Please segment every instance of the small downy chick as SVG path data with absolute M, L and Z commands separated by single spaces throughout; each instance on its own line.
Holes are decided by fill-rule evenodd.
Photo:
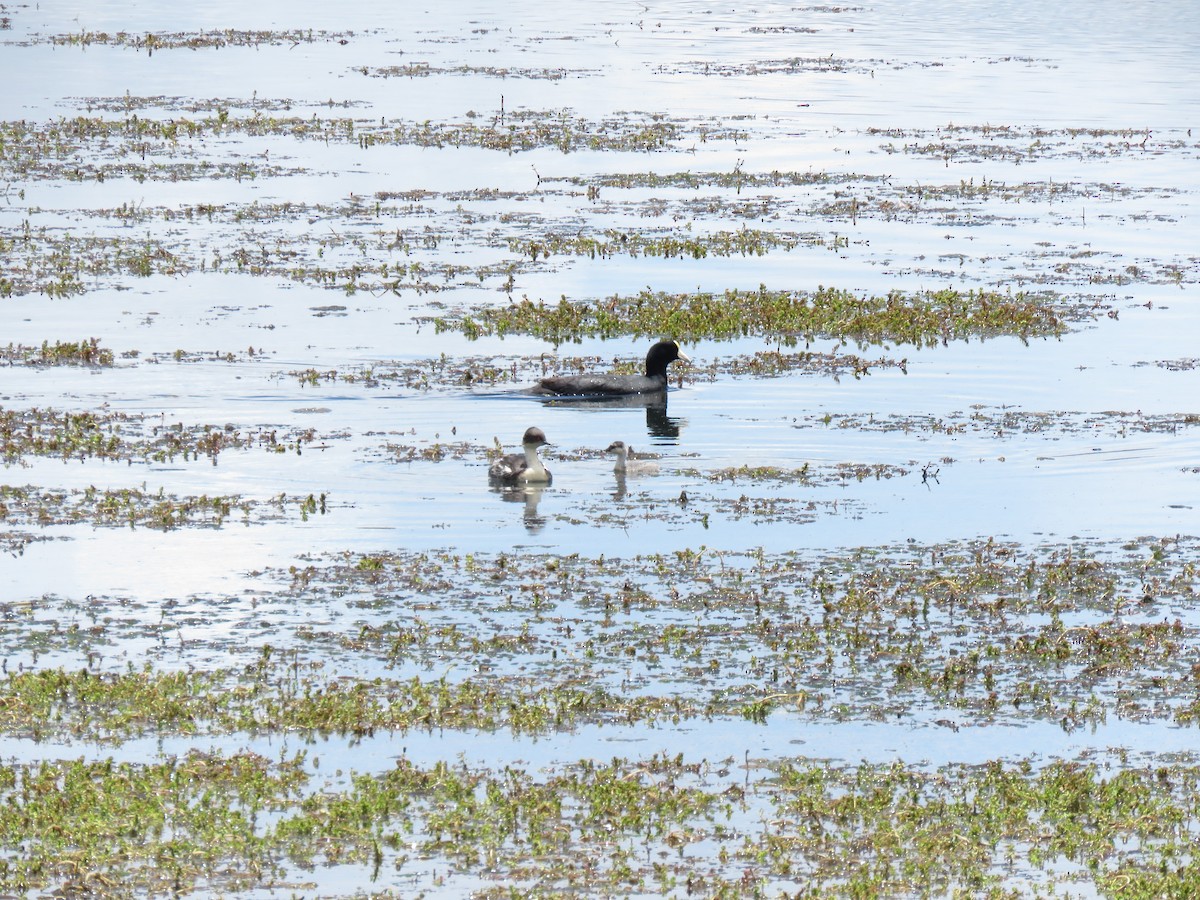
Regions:
M 549 444 L 543 431 L 536 427 L 529 427 L 522 437 L 523 452 L 506 455 L 495 461 L 489 468 L 489 479 L 504 484 L 523 484 L 527 483 L 548 484 L 552 479 L 552 475 L 539 458 L 538 448 Z
M 622 441 L 618 440 L 611 443 L 605 452 L 615 454 L 617 458 L 614 467 L 614 473 L 630 476 L 658 474 L 660 470 L 658 463 L 648 460 L 635 459 L 629 456 L 631 449 Z

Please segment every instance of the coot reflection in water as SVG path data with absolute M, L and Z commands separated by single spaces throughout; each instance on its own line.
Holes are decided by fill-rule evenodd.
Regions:
M 668 416 L 668 391 L 649 394 L 635 394 L 612 396 L 543 398 L 543 404 L 548 408 L 593 409 L 644 409 L 647 434 L 651 437 L 668 439 L 671 443 L 678 439 L 682 429 L 687 423 L 686 418 Z

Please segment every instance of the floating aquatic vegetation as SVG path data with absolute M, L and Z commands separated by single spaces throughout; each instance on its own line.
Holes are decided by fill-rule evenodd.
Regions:
M 1200 143 L 1182 129 L 1049 128 L 1019 125 L 956 125 L 951 123 L 937 129 L 869 128 L 867 134 L 892 139 L 879 147 L 885 153 L 928 156 L 949 161 L 996 159 L 1019 163 L 1051 158 L 1093 159 L 1114 157 L 1134 153 L 1157 155 L 1168 152 L 1182 153 L 1193 158 L 1200 153 Z
M 1034 434 L 1071 434 L 1102 435 L 1122 438 L 1143 434 L 1169 434 L 1200 425 L 1200 414 L 1187 412 L 1154 414 L 1114 411 L 1084 413 L 1068 411 L 1044 411 L 1013 408 L 994 408 L 978 405 L 970 409 L 938 416 L 926 415 L 860 415 L 826 414 L 805 417 L 796 427 L 821 426 L 859 431 L 889 431 L 933 435 L 954 435 L 966 433 L 984 433 L 995 438 Z
M 707 547 L 621 558 L 429 552 L 342 554 L 313 559 L 270 574 L 277 587 L 256 593 L 255 605 L 266 615 L 265 649 L 252 641 L 220 650 L 242 666 L 186 675 L 154 669 L 122 674 L 43 670 L 12 674 L 0 689 L 8 729 L 51 737 L 62 731 L 110 741 L 144 733 L 257 731 L 284 728 L 354 735 L 380 730 L 505 729 L 524 734 L 577 729 L 595 723 L 656 724 L 727 717 L 767 721 L 783 716 L 818 722 L 951 716 L 960 725 L 1043 722 L 1070 731 L 1114 719 L 1192 724 L 1200 719 L 1191 660 L 1200 632 L 1182 618 L 1200 589 L 1191 540 L 1165 539 L 1114 547 L 1061 546 L 1034 550 L 994 541 L 867 549 L 835 555 L 722 551 Z M 141 640 L 145 625 L 116 619 L 94 638 L 81 633 L 82 653 L 93 639 L 113 655 L 125 640 Z M 144 690 L 170 700 L 169 712 L 140 713 L 128 708 Z M 320 622 L 301 616 L 279 631 L 283 610 L 340 608 Z M 156 626 L 168 635 L 191 618 L 158 612 Z M 21 636 L 6 635 L 7 657 L 29 651 Z M 104 617 L 109 602 L 100 597 L 87 602 L 87 617 Z M 61 600 L 28 617 L 57 616 Z M 758 515 L 758 501 L 747 497 L 742 515 Z M 277 641 L 294 649 L 277 655 Z
M 0 161 L 16 169 L 48 157 L 60 164 L 88 149 L 108 155 L 139 157 L 193 153 L 204 139 L 216 136 L 281 136 L 293 139 L 355 144 L 364 149 L 374 146 L 471 147 L 514 153 L 541 148 L 555 148 L 565 153 L 582 150 L 605 151 L 649 151 L 667 148 L 685 140 L 737 140 L 745 131 L 720 118 L 689 120 L 656 113 L 623 112 L 598 120 L 585 119 L 568 110 L 499 110 L 489 115 L 468 111 L 459 121 L 414 121 L 326 116 L 276 115 L 274 110 L 256 110 L 244 116 L 222 107 L 202 117 L 161 118 L 130 113 L 121 118 L 76 115 L 46 122 L 0 121 L 0 138 L 6 151 Z
M 353 70 L 374 78 L 421 78 L 438 75 L 479 76 L 506 79 L 510 78 L 552 81 L 595 75 L 596 71 L 583 69 L 482 66 L 466 64 L 455 66 L 445 66 L 423 62 L 414 62 L 402 65 L 371 67 L 357 67 Z
M 754 335 L 769 336 L 790 345 L 820 336 L 842 338 L 864 343 L 885 341 L 926 346 L 952 341 L 1012 334 L 1023 338 L 1056 336 L 1067 330 L 1069 321 L 1086 316 L 1085 310 L 1068 305 L 1055 296 L 1020 293 L 946 289 L 908 294 L 895 290 L 884 296 L 871 296 L 825 286 L 814 291 L 771 290 L 762 285 L 757 291 L 726 290 L 723 294 L 643 291 L 639 294 L 573 302 L 564 297 L 554 306 L 525 297 L 505 307 L 480 309 L 455 316 L 440 316 L 433 320 L 438 331 L 457 331 L 472 339 L 490 335 L 528 334 L 558 343 L 594 337 L 670 335 L 681 340 L 730 339 Z
M 36 535 L 23 531 L 13 531 L 0 531 L 0 550 L 12 556 L 17 557 L 21 556 L 28 545 L 37 541 L 50 540 L 45 535 Z
M 1043 379 L 1133 330 L 1196 279 L 1198 261 L 1185 239 L 1198 143 L 1185 128 L 1079 129 L 1023 125 L 911 128 L 929 109 L 904 102 L 904 91 L 979 109 L 977 86 L 1001 76 L 1037 85 L 997 110 L 1052 110 L 1067 95 L 1047 76 L 1072 44 L 1027 42 L 1030 56 L 978 56 L 975 31 L 880 52 L 881 8 L 798 5 L 784 24 L 752 9 L 584 10 L 467 23 L 436 4 L 394 32 L 203 29 L 145 18 L 145 32 L 104 32 L 53 7 L 0 4 L 0 29 L 21 28 L 6 57 L 69 63 L 35 98 L 10 78 L 17 121 L 0 123 L 0 298 L 21 322 L 1 351 L 0 455 L 28 478 L 0 488 L 0 541 L 18 585 L 0 596 L 1 894 L 65 897 L 349 893 L 564 897 L 1114 896 L 1123 900 L 1194 895 L 1198 759 L 1161 750 L 1198 723 L 1195 539 L 1042 543 L 1035 509 L 1016 539 L 848 548 L 845 541 L 910 534 L 912 489 L 944 503 L 912 445 L 1020 446 L 1026 461 L 982 476 L 1027 476 L 1047 454 L 1146 433 L 1158 458 L 1137 457 L 1113 482 L 1156 481 L 1130 522 L 1184 522 L 1195 469 L 1175 486 L 1197 418 L 1185 399 L 1108 413 L 1085 405 L 1122 379 L 1090 372 L 1065 411 Z M 546 494 L 543 536 L 499 530 L 486 553 L 454 529 L 499 499 L 468 479 L 460 516 L 439 502 L 490 450 L 449 426 L 528 402 L 477 403 L 470 388 L 529 383 L 547 368 L 636 370 L 641 359 L 544 354 L 472 356 L 461 339 L 426 340 L 414 317 L 559 342 L 634 334 L 749 339 L 675 374 L 680 383 L 784 376 L 771 392 L 725 384 L 675 397 L 659 477 L 627 486 L 593 448 L 555 448 L 588 478 Z M 890 350 L 848 352 L 847 342 L 924 345 L 996 335 L 1053 336 L 1096 322 L 1086 339 L 1033 348 L 990 347 L 1004 375 L 978 374 L 970 347 L 925 355 L 897 401 L 884 384 L 813 384 L 909 365 Z M 332 465 L 372 511 L 300 529 L 327 501 L 321 493 L 256 494 L 262 453 L 292 453 L 284 477 Z M 60 98 L 75 65 L 143 68 L 179 96 Z M 331 97 L 235 96 L 247 83 L 227 63 L 257 66 Z M 1136 388 L 1184 383 L 1196 364 L 1176 341 L 1137 372 Z M 595 74 L 645 88 L 646 111 L 615 113 Z M 685 543 L 710 521 L 741 522 L 734 551 Z M 608 759 L 623 737 L 690 750 Z M 884 764 L 813 758 L 815 743 L 854 761 L 870 729 Z M 996 755 L 980 766 L 891 762 L 927 751 L 948 758 Z M 369 464 L 366 472 L 306 452 L 332 441 Z M 1049 527 L 1118 535 L 1121 525 L 1073 516 Z M 745 549 L 755 536 L 825 549 L 777 554 Z M 182 572 L 133 569 L 146 547 L 166 566 L 184 556 Z M 1186 100 L 1186 87 L 1166 83 L 1157 113 Z M 776 407 L 725 406 L 736 395 L 773 396 Z M 312 286 L 360 295 L 354 302 L 313 299 Z M 1000 526 L 983 501 L 969 534 Z M 234 351 L 243 324 L 266 346 Z M 874 109 L 899 128 L 864 131 Z M 815 272 L 855 291 L 814 290 Z M 418 531 L 446 526 L 442 551 Z M 1167 68 L 1187 52 L 1157 45 Z M 188 83 L 219 61 L 221 78 Z M 423 171 L 453 174 L 442 191 Z M 1127 63 L 1128 40 L 1105 45 Z M 819 405 L 790 402 L 817 387 Z
M 1200 358 L 1192 358 L 1190 357 L 1173 360 L 1163 360 L 1152 362 L 1143 362 L 1136 364 L 1140 366 L 1149 366 L 1153 365 L 1173 371 L 1192 371 L 1200 367 Z
M 609 230 L 595 237 L 579 233 L 572 235 L 551 235 L 535 238 L 509 238 L 508 245 L 510 250 L 533 260 L 564 254 L 603 259 L 621 254 L 633 257 L 689 258 L 700 259 L 709 256 L 760 256 L 775 250 L 789 251 L 803 242 L 820 244 L 824 241 L 820 237 L 744 228 L 734 231 L 725 231 L 684 237 L 646 235 L 636 232 Z
M 156 461 L 206 457 L 214 462 L 222 451 L 257 447 L 273 452 L 302 452 L 305 446 L 318 446 L 330 437 L 310 428 L 242 430 L 230 425 L 168 423 L 163 416 L 107 410 L 77 411 L 36 408 L 17 409 L 0 406 L 0 459 L 6 464 L 20 463 L 26 456 L 107 459 L 127 461 Z
M 92 96 L 69 98 L 78 106 L 89 112 L 96 110 L 111 112 L 131 113 L 140 110 L 174 110 L 194 113 L 205 112 L 214 114 L 233 109 L 244 109 L 268 111 L 289 111 L 298 107 L 331 108 L 354 108 L 370 105 L 364 100 L 324 98 L 320 100 L 304 101 L 296 99 L 259 96 L 214 98 L 185 95 L 157 95 L 149 96 L 127 93 L 123 95 L 106 97 Z
M 164 530 L 190 526 L 220 527 L 235 513 L 239 514 L 238 521 L 247 524 L 284 518 L 293 508 L 298 518 L 307 519 L 311 514 L 326 513 L 329 503 L 325 493 L 305 497 L 282 494 L 267 500 L 258 500 L 237 496 L 178 496 L 166 494 L 165 490 L 151 491 L 145 488 L 99 489 L 93 486 L 84 489 L 54 490 L 36 487 L 0 484 L 0 523 L 10 526 L 39 526 L 84 523 L 94 526 L 116 526 L 143 527 Z
M 85 31 L 74 33 L 35 37 L 30 42 L 76 47 L 107 46 L 127 48 L 152 53 L 156 51 L 184 49 L 218 49 L 228 47 L 259 47 L 331 42 L 345 44 L 355 37 L 354 32 L 341 32 L 315 31 L 310 29 L 270 30 L 243 30 L 227 28 L 198 32 L 125 32 Z
M 38 347 L 33 347 L 10 343 L 7 347 L 0 347 L 0 361 L 6 361 L 12 364 L 21 363 L 34 366 L 84 365 L 101 367 L 113 365 L 114 357 L 112 350 L 101 346 L 98 339 L 93 337 L 79 342 L 45 341 Z
M 1034 758 L 935 768 L 899 763 L 846 765 L 800 758 L 769 765 L 748 758 L 671 755 L 572 761 L 554 773 L 446 762 L 421 765 L 402 755 L 385 771 L 322 786 L 310 749 L 269 758 L 253 752 L 193 751 L 158 762 L 64 760 L 7 763 L 0 770 L 3 800 L 12 813 L 0 822 L 4 841 L 16 849 L 0 872 L 0 887 L 22 891 L 62 884 L 72 891 L 174 893 L 276 889 L 294 869 L 356 865 L 375 872 L 414 869 L 414 855 L 436 867 L 438 887 L 495 899 L 529 883 L 543 896 L 623 893 L 636 881 L 640 895 L 722 897 L 759 895 L 803 882 L 810 896 L 944 894 L 958 890 L 998 898 L 1028 896 L 1030 887 L 1074 888 L 1079 873 L 1118 896 L 1157 896 L 1190 889 L 1200 877 L 1186 860 L 1194 837 L 1188 823 L 1200 782 L 1200 768 L 1189 758 L 1162 765 L 1133 762 L 1119 767 L 1081 757 L 1042 764 Z
M 526 384 L 550 373 L 545 353 L 534 357 L 442 357 L 401 362 L 385 360 L 363 366 L 321 370 L 310 368 L 285 373 L 307 387 L 331 383 L 360 385 L 367 388 L 386 386 L 425 391 Z M 677 369 L 671 380 L 683 384 L 704 380 L 712 382 L 725 375 L 740 377 L 779 377 L 789 373 L 804 372 L 837 378 L 847 374 L 859 379 L 878 369 L 906 369 L 907 360 L 882 357 L 870 359 L 852 353 L 831 353 L 807 350 L 801 351 L 764 350 L 754 353 L 703 361 L 693 360 L 686 369 Z M 641 361 L 622 361 L 593 356 L 558 355 L 554 358 L 553 369 L 562 372 L 593 372 L 608 366 L 614 372 L 629 374 L 640 371 Z
M 628 189 L 665 188 L 697 189 L 704 188 L 744 189 L 787 188 L 816 185 L 871 184 L 888 181 L 888 176 L 815 170 L 811 171 L 775 170 L 768 172 L 751 172 L 739 165 L 729 172 L 699 171 L 669 172 L 624 172 L 593 175 L 543 176 L 539 180 L 544 183 L 567 183 L 582 187 Z

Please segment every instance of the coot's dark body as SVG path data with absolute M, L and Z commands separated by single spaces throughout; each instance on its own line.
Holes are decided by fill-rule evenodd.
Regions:
M 552 376 L 541 379 L 530 391 L 537 394 L 559 396 L 581 396 L 604 397 L 661 392 L 667 389 L 667 367 L 676 360 L 690 361 L 682 352 L 677 341 L 660 341 L 651 347 L 646 358 L 645 375 L 593 374 Z

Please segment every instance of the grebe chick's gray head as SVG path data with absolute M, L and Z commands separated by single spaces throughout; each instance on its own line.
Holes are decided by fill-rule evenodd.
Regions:
M 537 448 L 549 444 L 543 431 L 536 427 L 529 427 L 522 437 L 522 453 L 508 454 L 495 461 L 489 468 L 489 479 L 504 484 L 544 484 L 552 481 L 552 475 L 539 458 Z
M 659 465 L 655 462 L 633 458 L 629 456 L 631 449 L 622 441 L 618 440 L 611 443 L 605 452 L 615 454 L 617 458 L 614 467 L 614 472 L 626 475 L 651 475 L 660 473 Z

